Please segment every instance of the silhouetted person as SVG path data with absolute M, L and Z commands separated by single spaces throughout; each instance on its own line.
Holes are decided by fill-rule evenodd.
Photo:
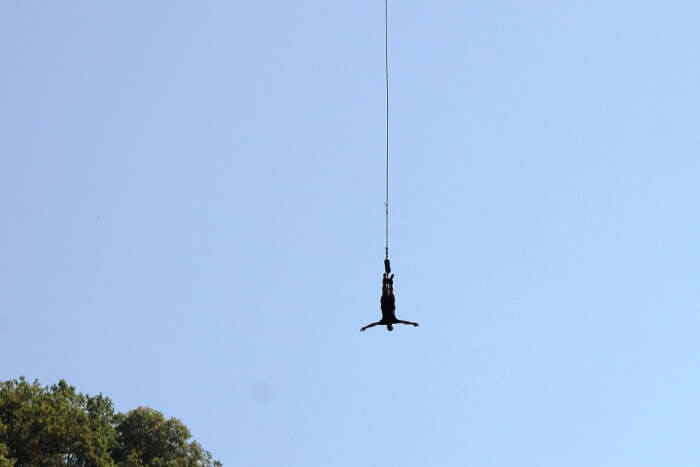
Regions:
M 379 325 L 386 325 L 388 331 L 393 331 L 393 324 L 404 324 L 416 326 L 420 326 L 418 323 L 407 321 L 397 319 L 395 313 L 395 299 L 393 287 L 393 279 L 394 275 L 389 276 L 384 272 L 382 283 L 382 295 L 380 300 L 380 304 L 382 312 L 382 320 L 367 325 L 361 328 L 360 331 L 364 331 L 369 328 Z

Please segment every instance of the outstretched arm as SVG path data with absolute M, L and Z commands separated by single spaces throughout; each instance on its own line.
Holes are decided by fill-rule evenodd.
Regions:
M 369 324 L 361 328 L 360 331 L 363 332 L 367 329 L 375 326 L 380 324 L 380 322 L 375 322 L 370 324 Z
M 418 323 L 414 322 L 407 321 L 401 320 L 397 320 L 397 322 L 402 324 L 413 325 L 414 327 L 418 327 L 419 325 Z

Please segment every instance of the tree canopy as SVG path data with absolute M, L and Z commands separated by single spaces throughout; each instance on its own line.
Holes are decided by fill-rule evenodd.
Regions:
M 94 396 L 79 393 L 63 380 L 54 385 L 42 387 L 37 380 L 30 384 L 24 378 L 0 382 L 0 467 L 26 466 L 51 466 L 55 465 L 133 467 L 140 466 L 169 467 L 210 467 L 223 466 L 220 462 L 212 459 L 212 455 L 194 440 L 190 441 L 191 433 L 183 423 L 174 418 L 167 419 L 160 411 L 145 407 L 140 407 L 125 413 L 115 413 L 112 401 L 101 394 Z

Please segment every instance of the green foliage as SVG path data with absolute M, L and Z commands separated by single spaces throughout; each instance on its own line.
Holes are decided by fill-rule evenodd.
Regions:
M 189 467 L 221 465 L 211 461 L 211 454 L 203 450 L 197 442 L 186 442 L 191 436 L 187 427 L 175 418 L 166 419 L 162 413 L 156 410 L 144 407 L 140 407 L 125 414 L 119 414 L 116 419 L 119 445 L 114 452 L 114 460 L 124 465 L 133 465 L 137 460 L 144 465 L 159 467 Z
M 195 441 L 188 442 L 191 435 L 186 426 L 176 419 L 167 419 L 158 411 L 147 408 L 139 408 L 124 414 L 115 414 L 111 400 L 103 395 L 91 396 L 78 393 L 63 380 L 50 387 L 43 387 L 36 381 L 30 385 L 23 377 L 18 380 L 0 382 L 0 467 L 31 465 L 61 465 L 101 467 L 134 466 L 212 467 L 223 465 L 217 461 Z
M 2 441 L 8 449 L 10 457 L 14 458 L 21 465 L 111 465 L 108 450 L 95 448 L 92 432 L 87 422 L 88 416 L 85 410 L 87 397 L 77 392 L 63 380 L 50 388 L 43 388 L 36 382 L 31 385 L 22 378 L 18 381 L 8 381 L 0 384 L 0 421 L 6 426 Z
M 14 467 L 15 461 L 7 457 L 9 454 L 9 450 L 7 446 L 4 442 L 0 442 L 0 467 Z M 0 422 L 0 439 L 4 439 L 4 435 L 6 432 L 6 426 Z

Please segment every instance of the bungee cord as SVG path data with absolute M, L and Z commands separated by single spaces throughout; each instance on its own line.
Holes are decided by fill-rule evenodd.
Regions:
M 385 260 L 388 261 L 389 257 L 389 70 L 388 47 L 388 0 L 385 0 L 385 67 L 386 89 L 386 176 L 385 211 Z

